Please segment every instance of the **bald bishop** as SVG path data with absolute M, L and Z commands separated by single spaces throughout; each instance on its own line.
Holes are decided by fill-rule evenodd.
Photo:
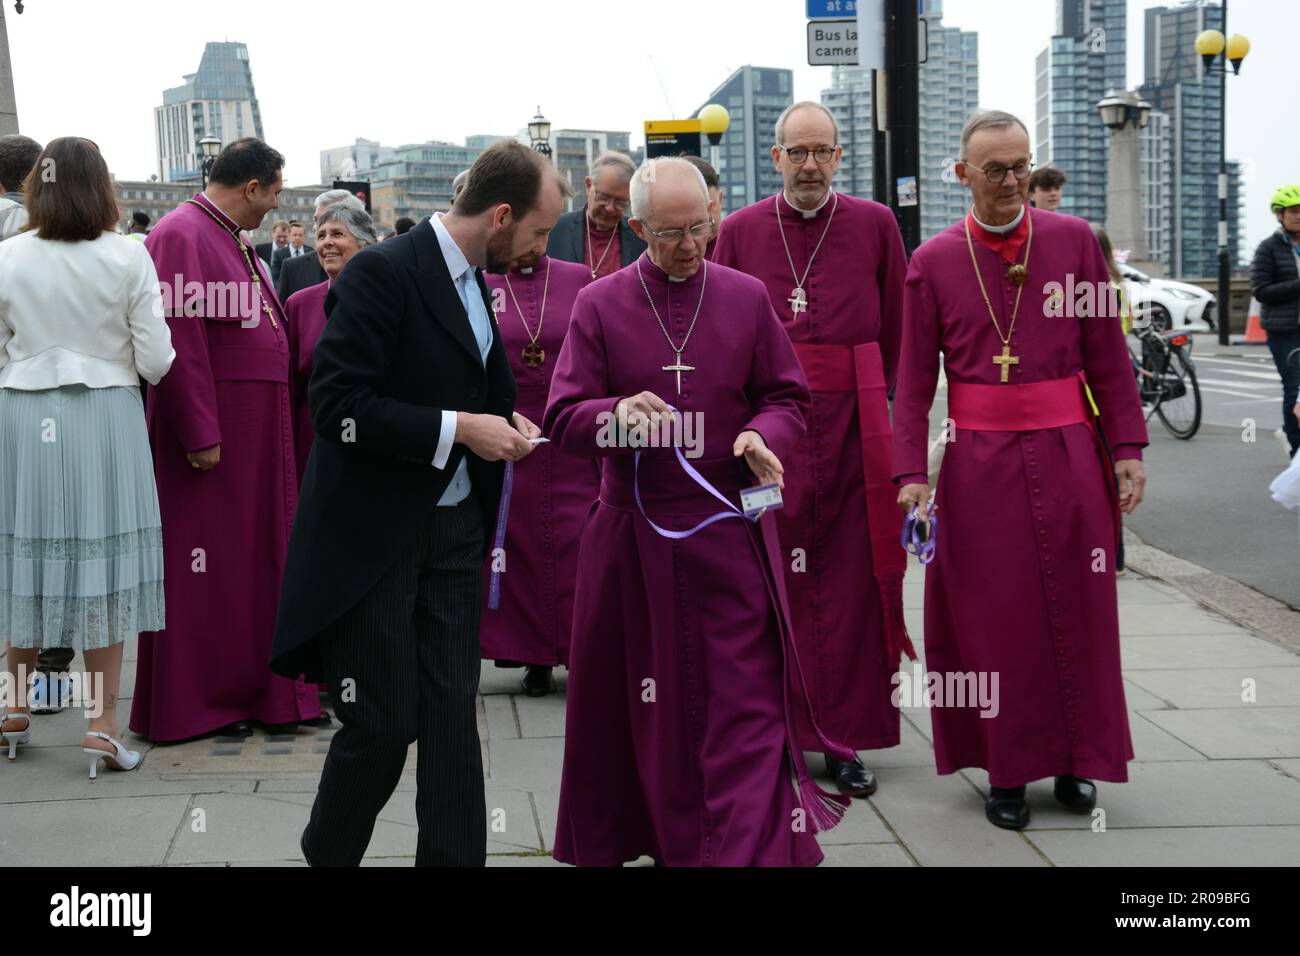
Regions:
M 564 452 L 601 461 L 600 499 L 586 519 L 579 552 L 567 704 L 566 737 L 555 858 L 576 865 L 612 866 L 647 855 L 663 866 L 816 865 L 823 857 L 812 833 L 837 821 L 848 798 L 820 792 L 809 779 L 794 737 L 790 690 L 799 672 L 789 634 L 780 561 L 775 557 L 770 510 L 758 524 L 741 515 L 741 491 L 754 484 L 780 484 L 783 460 L 803 435 L 809 395 L 793 349 L 757 280 L 701 259 L 710 236 L 707 192 L 699 172 L 680 158 L 647 160 L 632 183 L 633 227 L 649 247 L 631 266 L 581 291 L 553 381 L 543 429 Z M 657 418 L 672 425 L 645 429 Z

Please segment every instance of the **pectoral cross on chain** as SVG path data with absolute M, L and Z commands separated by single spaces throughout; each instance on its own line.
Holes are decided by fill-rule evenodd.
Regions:
M 677 351 L 675 364 L 662 367 L 663 371 L 676 373 L 676 392 L 680 397 L 681 391 L 681 372 L 695 371 L 695 367 L 684 364 L 682 360 L 682 355 L 681 351 Z
M 1008 383 L 1009 370 L 1011 365 L 1018 365 L 1020 362 L 1020 357 L 1011 355 L 1009 345 L 1003 344 L 1002 355 L 992 357 L 992 362 L 996 365 L 1000 366 L 1001 375 L 1000 379 L 1001 383 Z
M 792 309 L 793 314 L 797 317 L 801 312 L 807 311 L 808 301 L 806 294 L 801 286 L 794 289 L 791 296 L 788 301 Z

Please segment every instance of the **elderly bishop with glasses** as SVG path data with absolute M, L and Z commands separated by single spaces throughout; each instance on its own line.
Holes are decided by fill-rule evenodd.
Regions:
M 632 225 L 649 247 L 632 265 L 579 291 L 551 387 L 543 428 L 563 453 L 600 460 L 599 498 L 586 517 L 577 560 L 564 757 L 555 848 L 556 859 L 579 865 L 612 866 L 647 855 L 665 866 L 815 865 L 823 858 L 813 833 L 838 821 L 849 799 L 820 791 L 808 776 L 794 734 L 792 688 L 799 672 L 790 637 L 780 558 L 775 552 L 771 511 L 746 506 L 750 485 L 781 485 L 789 452 L 803 436 L 810 395 L 792 347 L 758 280 L 703 259 L 711 231 L 706 184 L 698 169 L 679 157 L 647 160 L 631 182 Z M 700 440 L 683 448 L 642 440 L 647 422 L 691 416 Z
M 826 735 L 858 751 L 893 747 L 900 743 L 900 713 L 892 703 L 892 680 L 903 654 L 913 654 L 903 618 L 902 582 L 907 558 L 899 546 L 901 523 L 890 478 L 888 392 L 893 388 L 901 335 L 905 248 L 894 216 L 887 207 L 830 188 L 842 155 L 835 118 L 820 104 L 804 101 L 787 108 L 776 124 L 772 158 L 783 179 L 783 190 L 727 217 L 721 227 L 713 259 L 761 279 L 797 354 L 813 395 L 807 434 L 795 445 L 787 462 L 786 506 L 776 516 L 800 655 L 806 664 L 812 710 Z M 827 772 L 840 792 L 863 798 L 876 791 L 876 775 L 855 755 L 847 762 L 826 754 Z M 801 719 L 798 734 L 805 750 L 822 750 L 810 725 Z
M 1132 750 L 1121 672 L 1115 558 L 1120 513 L 1131 513 L 1142 497 L 1145 480 L 1141 459 L 1147 435 L 1121 326 L 1110 296 L 1106 261 L 1087 221 L 1026 205 L 1031 156 L 1028 131 L 1018 118 L 996 111 L 975 115 L 963 129 L 957 175 L 973 196 L 971 213 L 917 248 L 906 279 L 903 344 L 894 413 L 894 475 L 903 511 L 934 518 L 935 556 L 926 573 L 924 624 L 926 671 L 976 680 L 994 690 L 995 700 L 945 699 L 930 708 L 938 773 L 977 767 L 988 771 L 987 819 L 999 828 L 1020 829 L 1030 822 L 1025 784 L 1054 776 L 1054 799 L 1071 811 L 1088 814 L 1096 804 L 1096 779 L 1124 783 Z M 947 380 L 947 442 L 935 503 L 926 477 L 929 414 L 938 381 L 940 354 Z M 1100 410 L 1101 430 L 1085 392 L 1085 380 Z M 1081 291 L 1071 302 L 1061 302 L 1061 288 Z

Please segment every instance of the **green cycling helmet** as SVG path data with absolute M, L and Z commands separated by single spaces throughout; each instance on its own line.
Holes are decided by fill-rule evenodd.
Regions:
M 1293 185 L 1282 186 L 1273 194 L 1270 206 L 1273 213 L 1292 207 L 1300 206 L 1300 185 Z

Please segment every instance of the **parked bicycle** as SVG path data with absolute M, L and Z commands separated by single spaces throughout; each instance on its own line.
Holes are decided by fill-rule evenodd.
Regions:
M 1138 342 L 1138 352 L 1129 349 L 1147 421 L 1155 414 L 1173 437 L 1185 440 L 1192 438 L 1199 429 L 1202 415 L 1202 400 L 1191 355 L 1192 340 L 1184 330 L 1159 330 L 1150 322 L 1136 322 L 1131 332 Z

